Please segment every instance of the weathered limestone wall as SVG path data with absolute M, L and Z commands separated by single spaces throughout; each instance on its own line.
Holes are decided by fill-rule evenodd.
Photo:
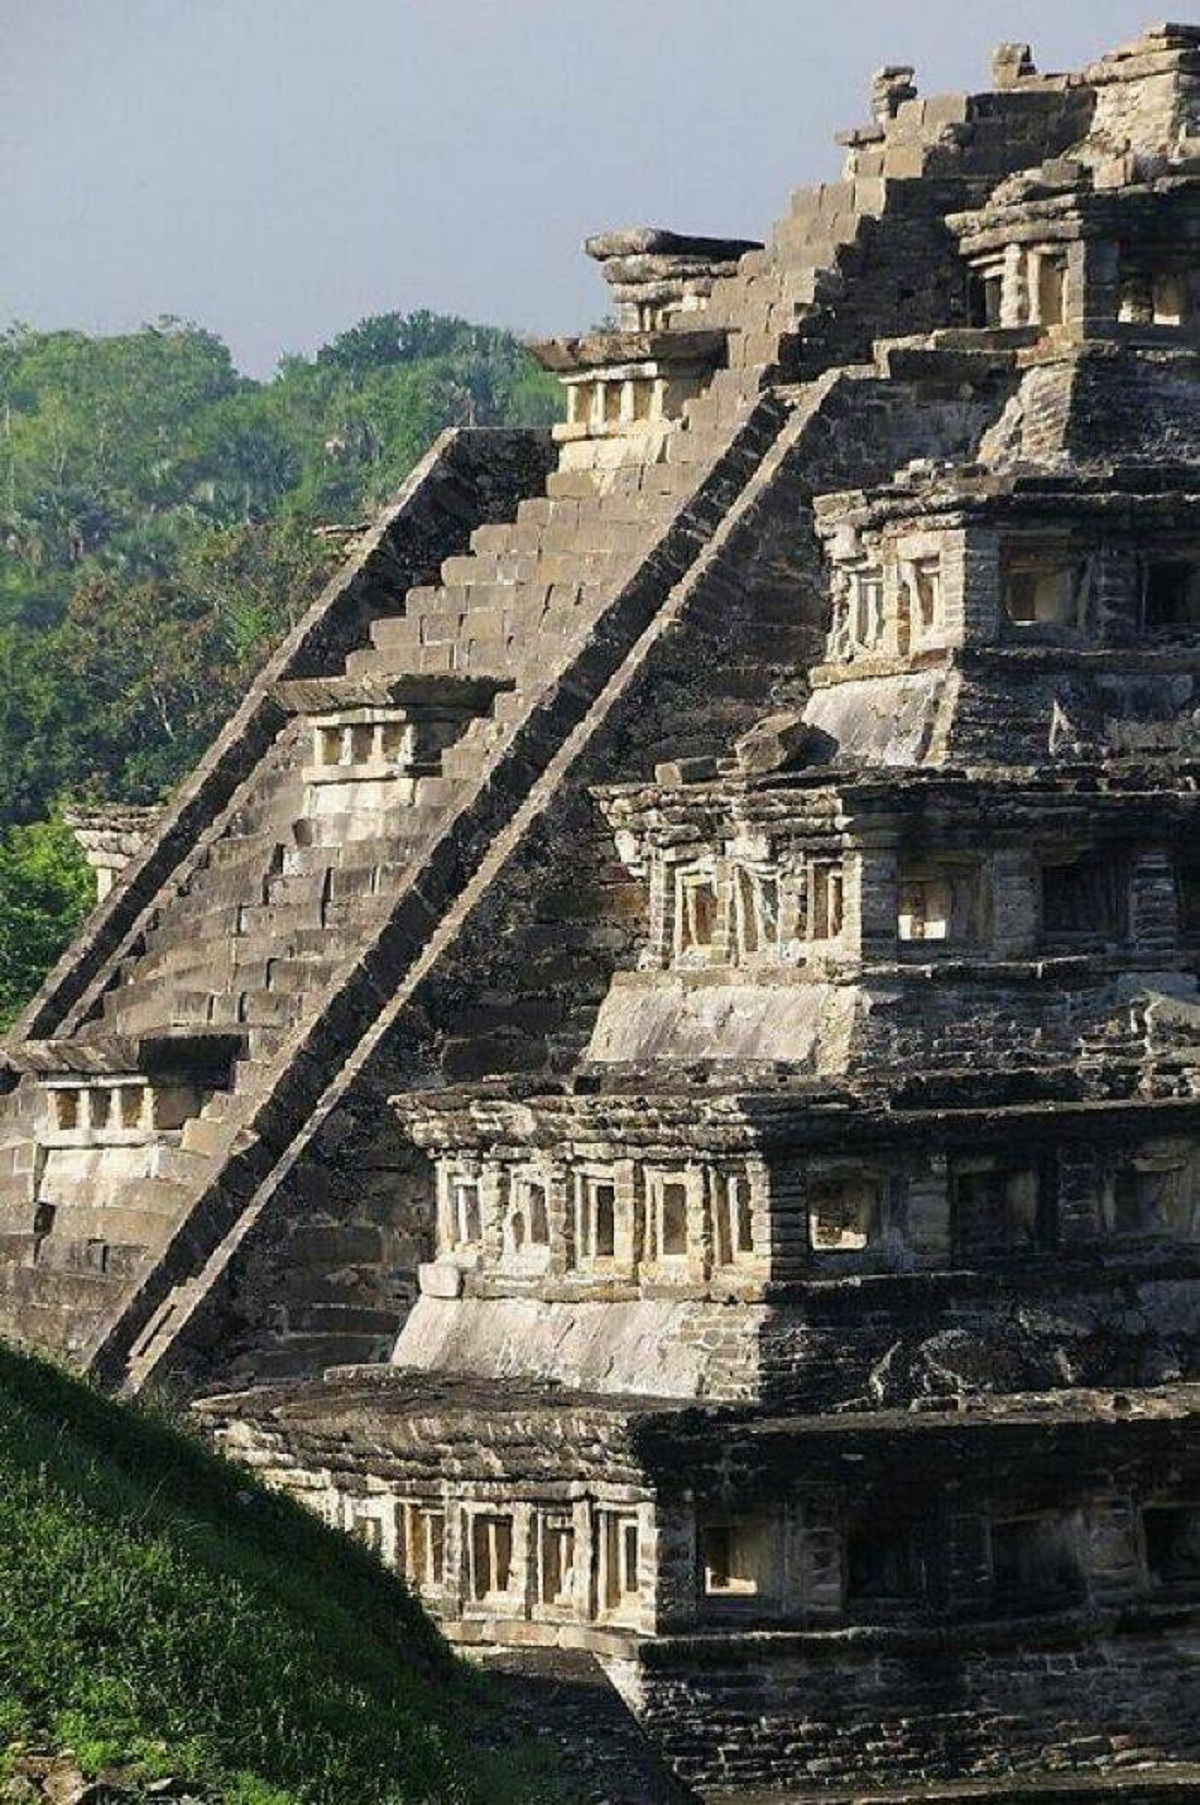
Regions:
M 768 1313 L 764 1309 L 740 1308 L 734 1321 L 728 1306 L 702 1301 L 639 1300 L 567 1304 L 519 1298 L 437 1300 L 426 1296 L 403 1328 L 392 1359 L 405 1369 L 475 1374 L 493 1380 L 542 1380 L 604 1393 L 686 1398 L 701 1396 L 735 1400 L 761 1395 L 757 1335 Z
M 1196 1760 L 1200 1739 L 1192 1707 L 1198 1679 L 1196 1631 L 1148 1616 L 1139 1635 L 1136 1621 L 1122 1625 L 1123 1634 L 1043 1631 L 1028 1623 L 954 1641 L 897 1630 L 891 1635 L 831 1634 L 782 1643 L 759 1639 L 644 1644 L 641 1664 L 613 1668 L 613 1676 L 681 1776 L 715 1788 L 796 1787 L 828 1788 L 1006 1777 L 1011 1785 L 1028 1773 L 1122 1771 L 1139 1765 Z

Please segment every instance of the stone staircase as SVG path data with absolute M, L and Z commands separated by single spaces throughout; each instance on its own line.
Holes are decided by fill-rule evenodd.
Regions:
M 778 433 L 782 411 L 761 401 L 756 422 L 748 405 L 740 429 L 709 430 L 710 453 L 702 468 L 681 459 L 655 487 L 659 505 L 642 510 L 610 560 L 606 583 L 590 582 L 592 553 L 582 544 L 570 599 L 548 600 L 549 572 L 567 569 L 570 559 L 553 542 L 528 547 L 529 507 L 522 503 L 512 534 L 521 551 L 501 550 L 498 533 L 477 534 L 470 551 L 443 564 L 440 585 L 420 586 L 418 622 L 462 616 L 451 669 L 417 670 L 415 677 L 504 683 L 488 713 L 476 716 L 443 755 L 438 782 L 446 786 L 435 827 L 387 892 L 388 908 L 357 916 L 355 950 L 323 995 L 309 995 L 294 1034 L 239 1093 L 237 1079 L 229 1096 L 214 1101 L 188 1135 L 188 1146 L 225 1147 L 236 1164 L 236 1135 L 281 1112 L 292 1082 L 291 1049 L 324 1040 L 323 1015 L 345 1008 L 346 993 L 376 965 L 418 964 L 421 949 L 403 930 L 407 903 L 414 889 L 427 899 L 458 865 L 460 845 L 486 846 L 493 837 L 477 823 L 498 811 L 498 821 L 526 796 L 537 773 L 521 742 L 553 748 L 544 721 L 559 735 L 558 716 L 574 670 L 587 665 L 597 632 L 628 633 L 644 601 L 630 602 L 655 567 L 654 583 L 669 591 L 673 562 L 661 552 L 684 514 L 690 521 L 672 552 L 682 571 L 701 549 L 702 537 L 693 516 L 711 469 L 729 458 L 743 472 L 760 464 Z M 149 1312 L 140 1302 L 119 1335 L 124 1383 L 136 1389 L 154 1370 L 177 1327 L 204 1295 L 209 1276 L 204 1272 L 173 1282 Z M 395 630 L 412 619 L 406 607 L 403 616 L 375 623 L 369 642 L 346 661 L 347 682 L 386 682 L 421 664 L 420 640 Z M 504 638 L 473 639 L 468 625 L 479 591 L 495 591 L 501 579 L 496 565 L 507 557 L 510 594 Z M 593 516 L 614 498 L 608 489 L 572 501 L 571 519 Z M 532 515 L 543 530 L 556 524 L 559 497 L 547 496 Z M 455 877 L 440 916 L 443 925 L 456 916 L 459 881 Z M 226 1171 L 214 1168 L 208 1190 L 225 1189 Z M 680 440 L 703 427 L 690 416 L 679 430 Z M 111 1344 L 96 1351 L 105 1372 L 115 1353 Z M 631 624 L 609 628 L 609 615 L 627 615 Z M 644 469 L 618 473 L 630 487 Z M 705 530 L 715 530 L 721 515 L 715 511 Z M 338 1057 L 344 1063 L 353 1049 L 341 1047 Z M 142 1293 L 163 1292 L 157 1280 Z M 494 606 L 493 594 L 479 604 Z
M 393 803 L 373 781 L 366 804 L 313 812 L 312 711 L 293 712 L 262 759 L 253 781 L 160 903 L 71 1036 L 73 1046 L 103 1052 L 116 1043 L 225 1034 L 238 1043 L 226 1077 L 176 1130 L 157 1134 L 136 1149 L 98 1137 L 78 1152 L 71 1198 L 46 1193 L 46 1079 L 28 1074 L 0 1119 L 0 1328 L 78 1358 L 128 1287 L 180 1229 L 195 1201 L 252 1137 L 252 1119 L 293 1039 L 320 1010 L 325 992 L 385 922 L 416 861 L 483 776 L 542 688 L 553 681 L 612 596 L 629 579 L 696 483 L 696 461 L 659 467 L 646 494 L 647 467 L 630 466 L 603 496 L 586 476 L 550 474 L 546 494 L 522 499 L 511 522 L 478 526 L 466 550 L 443 561 L 437 584 L 417 585 L 371 624 L 368 640 L 314 687 L 382 695 L 390 682 L 415 680 L 467 695 L 458 731 Z M 710 456 L 728 432 L 706 434 Z
M 1051 78 L 1002 93 L 901 99 L 893 114 L 841 138 L 848 155 L 842 180 L 796 190 L 768 245 L 741 258 L 737 273 L 715 282 L 706 321 L 729 331 L 729 371 L 708 393 L 719 404 L 733 409 L 768 367 L 802 378 L 837 363 L 868 360 L 876 337 L 923 334 L 966 320 L 964 285 L 949 248 L 943 217 L 1046 153 L 1047 145 L 1064 152 L 1087 131 L 1087 97 Z

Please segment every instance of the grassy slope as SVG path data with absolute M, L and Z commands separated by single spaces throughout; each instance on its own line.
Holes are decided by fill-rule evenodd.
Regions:
M 479 1681 L 452 1662 L 414 1599 L 375 1559 L 161 1422 L 107 1400 L 55 1369 L 0 1348 L 0 1743 L 19 1738 L 44 1746 L 71 1746 L 85 1768 L 137 1756 L 152 1773 L 184 1774 L 238 1805 L 401 1805 L 490 1805 L 556 1796 L 554 1784 L 519 1752 L 488 1754 L 489 1709 Z

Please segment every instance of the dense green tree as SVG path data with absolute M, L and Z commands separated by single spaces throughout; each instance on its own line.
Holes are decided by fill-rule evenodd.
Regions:
M 7 1027 L 73 933 L 94 899 L 94 880 L 69 830 L 57 820 L 11 829 L 0 842 L 0 1026 Z

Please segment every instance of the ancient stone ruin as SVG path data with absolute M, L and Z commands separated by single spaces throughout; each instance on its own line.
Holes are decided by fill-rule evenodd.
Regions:
M 1200 671 L 1200 28 L 1161 25 L 1077 75 L 1040 75 L 1025 45 L 1000 48 L 989 93 L 923 99 L 908 68 L 877 77 L 872 122 L 847 134 L 842 179 L 799 191 L 766 247 L 637 229 L 590 240 L 617 310 L 614 328 L 537 348 L 567 392 L 554 434 L 464 431 L 441 440 L 265 671 L 191 780 L 163 814 L 9 1040 L 2 1126 L 3 1327 L 124 1387 L 186 1390 L 223 1444 L 401 1568 L 461 1644 L 591 1651 L 684 1782 L 704 1796 L 1071 1799 L 1200 1797 L 1198 1345 L 1200 1341 L 1200 853 L 1196 788 Z

